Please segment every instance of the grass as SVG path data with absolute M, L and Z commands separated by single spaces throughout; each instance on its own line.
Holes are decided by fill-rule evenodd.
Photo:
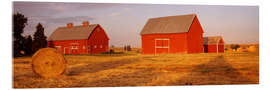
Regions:
M 142 55 L 135 52 L 125 52 L 122 54 L 108 54 L 86 55 L 64 55 L 68 62 L 68 67 L 66 72 L 64 75 L 57 78 L 53 78 L 47 79 L 38 77 L 32 72 L 31 65 L 31 57 L 22 57 L 13 59 L 13 88 L 47 88 L 70 87 L 106 87 L 129 86 L 161 86 L 184 85 L 213 85 L 236 84 L 259 84 L 259 58 L 258 54 L 254 53 L 243 52 L 239 53 L 221 53 L 217 54 L 213 53 L 189 54 L 172 54 L 150 55 Z

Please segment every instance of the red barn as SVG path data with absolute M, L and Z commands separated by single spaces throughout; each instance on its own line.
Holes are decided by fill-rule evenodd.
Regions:
M 224 51 L 224 42 L 221 36 L 215 36 L 211 37 L 205 37 L 203 38 L 204 46 L 204 52 L 207 53 L 219 53 L 219 52 L 223 53 Z
M 98 24 L 90 24 L 90 23 L 86 21 L 87 22 L 83 22 L 82 25 L 78 26 L 73 26 L 73 24 L 72 23 L 68 23 L 66 27 L 60 27 L 55 30 L 48 39 L 48 46 L 56 48 L 58 51 L 63 53 L 64 54 L 94 54 L 104 52 L 106 52 L 108 48 L 108 43 L 109 39 L 103 28 Z
M 142 54 L 150 54 L 171 53 L 202 53 L 203 51 L 203 30 L 197 17 L 195 14 L 187 14 L 189 15 L 170 16 L 166 17 L 152 18 L 148 20 L 140 34 L 141 34 L 142 48 Z

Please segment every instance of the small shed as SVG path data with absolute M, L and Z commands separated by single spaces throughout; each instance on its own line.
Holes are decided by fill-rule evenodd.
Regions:
M 172 53 L 202 53 L 203 51 L 203 30 L 199 21 L 196 14 L 187 14 L 189 15 L 184 15 L 172 16 L 153 18 L 149 19 L 142 30 L 140 34 L 141 34 L 142 54 L 151 54 Z
M 204 52 L 207 53 L 224 53 L 224 42 L 222 37 L 220 36 L 213 36 L 209 37 L 205 37 L 203 38 L 204 48 Z
M 60 52 L 64 54 L 94 54 L 98 53 L 105 52 L 108 50 L 108 46 L 109 38 L 106 33 L 104 29 L 98 24 L 91 24 L 87 21 L 86 21 L 82 23 L 82 25 L 75 26 L 74 27 L 72 23 L 68 23 L 66 26 L 57 28 L 50 36 L 48 39 L 48 46 L 54 48 L 55 48 Z

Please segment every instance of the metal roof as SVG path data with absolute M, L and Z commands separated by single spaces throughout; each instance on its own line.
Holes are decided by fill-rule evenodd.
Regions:
M 145 34 L 157 34 L 174 33 L 181 33 L 188 32 L 191 25 L 196 15 L 194 14 L 189 14 L 187 15 L 170 16 L 165 17 L 153 18 L 152 18 L 148 20 L 140 34 L 142 35 Z
M 93 30 L 99 25 L 97 24 L 92 24 L 88 26 L 74 26 L 70 28 L 64 27 L 60 27 L 55 30 L 50 36 L 48 39 L 49 41 L 62 40 L 77 40 L 88 39 Z
M 212 44 L 216 44 L 220 42 L 221 39 L 222 41 L 222 37 L 220 36 L 212 36 L 210 37 L 203 37 L 203 44 L 206 45 Z

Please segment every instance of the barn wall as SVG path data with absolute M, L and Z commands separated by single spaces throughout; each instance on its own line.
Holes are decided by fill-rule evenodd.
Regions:
M 48 42 L 48 46 L 50 47 L 54 47 L 55 48 L 60 52 L 64 54 L 88 54 L 89 52 L 89 50 L 87 50 L 87 40 L 58 40 L 60 41 L 56 41 Z
M 219 47 L 218 51 L 223 53 L 224 51 L 224 45 L 219 45 L 218 49 Z
M 207 48 L 207 53 L 216 53 L 217 51 L 217 45 L 213 44 L 215 45 L 205 45 L 205 48 Z
M 51 47 L 55 48 L 60 52 L 64 54 L 94 54 L 98 53 L 105 52 L 108 50 L 108 44 L 109 39 L 104 30 L 99 26 L 91 33 L 89 39 L 85 40 L 68 40 L 50 41 L 48 42 L 48 46 Z
M 99 25 L 92 33 L 89 38 L 88 42 L 90 46 L 89 47 L 91 51 L 89 52 L 92 54 L 100 53 L 102 52 L 106 52 L 108 50 L 109 40 L 109 39 L 103 28 L 102 29 Z
M 224 51 L 224 42 L 222 38 L 219 43 L 219 45 L 218 49 L 219 47 L 218 51 L 223 53 Z
M 219 39 L 221 40 L 219 42 L 217 47 L 217 44 L 212 44 L 204 45 L 204 52 L 207 53 L 217 53 L 217 50 L 218 50 L 219 53 L 224 53 L 224 43 L 223 39 Z M 217 48 L 218 48 L 219 49 L 217 49 Z
M 188 53 L 202 53 L 203 51 L 203 30 L 198 19 L 196 18 L 198 17 L 195 17 L 188 33 L 187 39 L 188 41 L 188 47 L 187 45 L 188 49 Z
M 186 33 L 181 33 L 179 34 L 152 34 L 142 35 L 141 42 L 142 40 L 142 54 L 155 54 L 155 39 L 170 39 L 169 44 L 169 53 L 185 53 L 187 52 L 186 43 L 187 45 L 186 40 Z M 156 53 L 159 54 L 157 53 L 162 53 L 162 51 L 158 51 L 158 49 Z

